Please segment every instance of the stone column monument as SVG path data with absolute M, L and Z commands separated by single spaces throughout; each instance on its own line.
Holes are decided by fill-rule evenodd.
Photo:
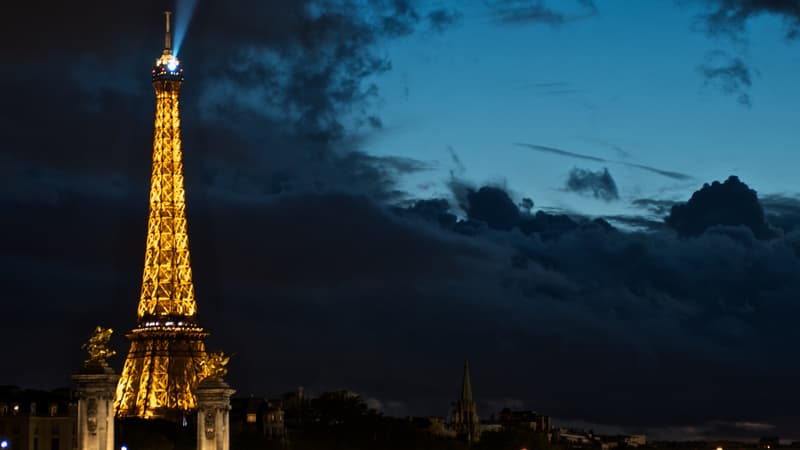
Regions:
M 198 409 L 197 424 L 197 450 L 230 450 L 230 427 L 229 423 L 230 397 L 236 392 L 222 379 L 227 373 L 226 365 L 231 357 L 218 353 L 209 353 L 204 363 L 207 377 L 199 385 L 195 391 Z
M 89 354 L 89 358 L 84 363 L 80 371 L 72 376 L 75 390 L 78 399 L 77 422 L 77 440 L 78 450 L 114 450 L 114 404 L 116 385 L 119 378 L 107 364 L 106 359 L 114 355 L 114 351 L 108 349 L 108 342 L 113 330 L 97 327 L 92 337 L 83 347 Z

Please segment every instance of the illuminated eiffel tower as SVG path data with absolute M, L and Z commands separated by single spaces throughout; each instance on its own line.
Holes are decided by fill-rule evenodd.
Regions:
M 138 325 L 127 336 L 132 343 L 117 387 L 115 406 L 117 417 L 159 418 L 176 420 L 196 407 L 194 390 L 205 374 L 203 363 L 206 356 L 204 340 L 208 334 L 195 321 L 197 310 L 194 294 L 189 254 L 180 132 L 179 91 L 183 81 L 183 70 L 171 47 L 170 12 L 166 12 L 166 29 L 165 48 L 153 67 L 152 78 L 156 96 L 156 106 L 148 228 L 142 287 L 137 314 Z

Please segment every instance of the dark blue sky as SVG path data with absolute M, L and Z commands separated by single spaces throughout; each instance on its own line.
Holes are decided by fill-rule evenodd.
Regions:
M 474 391 L 483 417 L 505 406 L 532 409 L 596 429 L 647 432 L 652 438 L 757 437 L 768 434 L 800 440 L 795 404 L 800 402 L 797 316 L 800 312 L 800 203 L 795 195 L 794 107 L 800 8 L 797 1 L 715 0 L 664 2 L 498 0 L 474 2 L 248 0 L 198 3 L 180 54 L 186 72 L 182 108 L 190 244 L 201 323 L 211 331 L 208 347 L 235 353 L 228 379 L 242 394 L 275 395 L 303 384 L 311 393 L 344 387 L 361 393 L 387 414 L 445 415 L 458 392 L 463 358 L 470 358 Z M 0 28 L 4 98 L 0 112 L 0 237 L 1 383 L 43 388 L 65 385 L 82 359 L 80 345 L 96 324 L 114 327 L 118 370 L 128 346 L 123 333 L 134 326 L 144 255 L 154 102 L 149 69 L 162 48 L 162 13 L 168 1 L 89 1 L 77 6 L 58 2 L 8 4 Z

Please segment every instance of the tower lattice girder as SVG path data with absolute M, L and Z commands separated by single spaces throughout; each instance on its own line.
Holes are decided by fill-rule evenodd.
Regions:
M 115 406 L 118 417 L 164 418 L 173 420 L 196 408 L 195 389 L 205 375 L 203 362 L 206 357 L 204 340 L 208 334 L 195 322 L 197 312 L 189 255 L 180 129 L 179 94 L 183 79 L 182 69 L 172 53 L 168 31 L 164 52 L 153 67 L 153 83 L 156 99 L 149 213 L 142 287 L 137 312 L 138 326 L 127 335 L 131 344 L 117 388 Z
M 142 289 L 138 310 L 138 319 L 155 316 L 193 317 L 196 313 L 196 307 L 189 254 L 185 210 L 185 199 L 180 134 L 179 99 L 179 81 L 155 81 L 157 99 L 148 229 Z

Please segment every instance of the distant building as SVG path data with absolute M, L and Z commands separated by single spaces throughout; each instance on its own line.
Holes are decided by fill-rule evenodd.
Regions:
M 473 400 L 468 361 L 465 360 L 463 380 L 460 399 L 455 403 L 451 418 L 451 427 L 455 432 L 457 437 L 464 439 L 469 442 L 478 442 L 480 435 L 480 423 L 475 401 Z
M 230 416 L 231 427 L 233 434 L 240 434 L 245 433 L 254 434 L 258 434 L 271 439 L 285 437 L 286 433 L 284 418 L 284 412 L 281 406 L 281 400 L 268 401 L 262 398 L 252 398 L 235 398 L 231 400 L 232 409 Z
M 479 431 L 482 436 L 483 433 L 496 432 L 500 432 L 504 429 L 503 425 L 496 423 L 483 423 L 479 425 Z
M 549 416 L 543 415 L 530 411 L 513 411 L 508 408 L 504 408 L 498 415 L 499 423 L 507 428 L 522 428 L 537 432 L 549 433 L 551 430 L 551 421 Z
M 553 430 L 554 441 L 568 444 L 574 447 L 584 447 L 589 446 L 598 447 L 602 450 L 610 450 L 622 447 L 636 448 L 647 445 L 646 435 L 642 434 L 604 436 L 606 435 L 596 435 L 591 432 L 578 431 L 561 428 L 563 429 Z
M 6 447 L 10 450 L 72 450 L 76 448 L 76 414 L 67 389 L 50 392 L 21 390 L 13 387 L 0 388 L 0 443 L 6 441 Z
M 298 387 L 295 391 L 284 394 L 281 400 L 273 401 L 279 404 L 284 414 L 284 420 L 285 424 L 291 427 L 301 425 L 306 418 L 307 420 L 306 413 L 309 401 L 305 394 L 304 387 Z
M 594 437 L 593 435 L 582 432 L 565 429 L 560 429 L 555 432 L 558 441 L 570 444 L 574 446 L 586 446 L 592 444 Z
M 284 412 L 280 404 L 276 402 L 268 402 L 267 407 L 262 416 L 262 420 L 264 433 L 268 438 L 284 438 L 286 435 L 285 420 Z
M 623 441 L 626 446 L 631 447 L 636 447 L 643 446 L 647 445 L 646 435 L 642 434 L 636 434 L 632 435 L 623 436 Z
M 231 399 L 231 408 L 230 419 L 231 428 L 234 433 L 251 432 L 261 432 L 260 417 L 264 408 L 265 400 L 262 398 L 248 397 L 250 398 L 235 398 Z

